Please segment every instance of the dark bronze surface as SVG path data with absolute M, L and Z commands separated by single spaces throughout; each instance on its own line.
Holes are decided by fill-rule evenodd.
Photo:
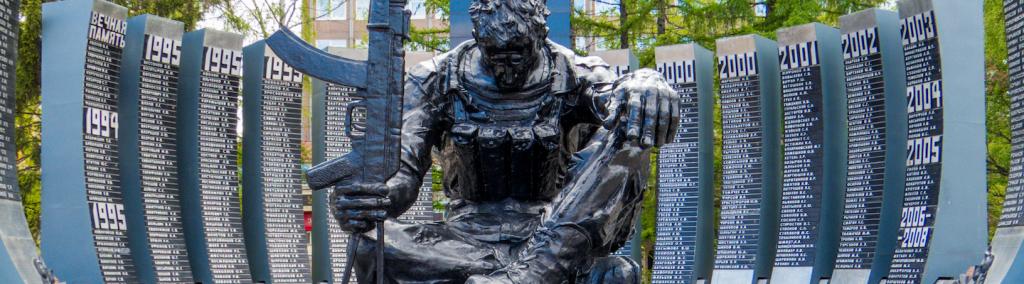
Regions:
M 370 31 L 379 31 L 381 18 L 391 19 L 388 26 L 401 28 L 371 36 L 370 55 L 365 69 L 352 67 L 347 72 L 368 72 L 365 82 L 326 66 L 334 63 L 361 66 L 329 57 L 281 36 L 267 41 L 286 62 L 311 76 L 335 83 L 358 86 L 368 118 L 353 153 L 314 167 L 307 173 L 311 189 L 333 188 L 334 213 L 343 229 L 354 233 L 356 275 L 360 282 L 415 283 L 639 283 L 640 270 L 633 260 L 608 256 L 628 239 L 646 190 L 650 150 L 673 138 L 679 123 L 679 97 L 656 71 L 640 70 L 617 79 L 600 59 L 578 57 L 566 48 L 546 40 L 545 16 L 549 13 L 541 0 L 473 1 L 470 7 L 475 39 L 409 71 L 402 86 L 401 37 L 408 19 L 395 16 L 401 7 L 392 2 L 389 10 L 382 9 L 387 1 L 379 0 L 371 6 Z M 413 204 L 420 184 L 435 155 L 444 173 L 444 192 L 451 200 L 445 222 L 417 225 L 394 220 Z M 571 138 L 566 134 L 578 127 L 600 127 L 588 138 Z M 390 16 L 376 17 L 378 11 L 390 11 Z

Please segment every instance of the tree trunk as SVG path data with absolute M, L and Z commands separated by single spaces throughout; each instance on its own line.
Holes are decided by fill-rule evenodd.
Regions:
M 629 13 L 627 6 L 627 0 L 621 0 L 619 6 L 619 17 L 620 25 L 619 29 L 620 35 L 620 49 L 626 49 L 630 48 L 629 38 L 630 38 L 628 29 L 626 27 L 628 21 Z
M 657 29 L 657 35 L 661 35 L 666 33 L 667 13 L 667 9 L 666 0 L 658 0 L 658 5 L 657 10 L 658 8 Z

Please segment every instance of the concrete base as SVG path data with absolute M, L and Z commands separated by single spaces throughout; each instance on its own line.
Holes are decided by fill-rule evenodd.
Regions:
M 998 228 L 991 244 L 991 250 L 993 254 L 993 263 L 989 270 L 987 280 L 988 283 L 1018 283 L 1018 281 L 1024 281 L 1024 271 L 1021 271 L 1023 267 L 1020 259 L 1018 259 L 1022 244 L 1024 241 L 1024 227 Z
M 712 279 L 711 284 L 737 284 L 754 283 L 754 270 L 714 270 L 712 274 Z
M 869 278 L 871 273 L 870 269 L 836 269 L 833 273 L 830 283 L 833 284 L 863 284 L 868 283 Z
M 0 200 L 0 241 L 2 241 L 0 250 L 5 250 L 11 265 L 13 265 L 13 270 L 17 271 L 17 275 L 0 275 L 0 279 L 5 283 L 43 283 L 38 271 L 35 266 L 34 261 L 38 258 L 37 249 L 28 229 L 22 205 L 20 202 L 8 200 Z M 13 282 L 6 282 L 11 277 L 18 279 Z M 7 271 L 7 268 L 0 268 L 0 271 Z M 8 260 L 0 261 L 0 262 L 2 263 Z
M 775 284 L 811 284 L 817 282 L 811 282 L 813 267 L 777 267 L 773 269 L 770 283 Z

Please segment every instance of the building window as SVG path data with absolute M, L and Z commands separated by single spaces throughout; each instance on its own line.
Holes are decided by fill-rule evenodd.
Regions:
M 594 1 L 594 8 L 595 14 L 599 15 L 606 14 L 618 13 L 619 7 L 619 1 Z
M 765 0 L 757 0 L 755 3 L 754 8 L 755 16 L 760 17 L 767 17 L 769 12 L 768 5 Z
M 347 19 L 347 6 L 346 4 L 348 0 L 316 0 L 317 17 L 318 19 L 329 20 L 343 20 Z
M 590 47 L 587 44 L 587 37 L 578 36 L 576 37 L 575 38 L 575 44 L 574 48 L 578 50 L 586 50 Z
M 316 40 L 316 44 L 317 48 L 322 49 L 329 47 L 343 48 L 347 48 L 348 44 L 347 40 L 339 39 L 328 39 L 326 40 Z
M 357 20 L 367 20 L 369 15 L 370 5 L 370 1 L 368 0 L 356 0 L 356 12 L 355 10 Z
M 425 5 L 425 0 L 410 0 L 407 8 L 412 12 L 411 19 L 427 19 L 427 13 Z

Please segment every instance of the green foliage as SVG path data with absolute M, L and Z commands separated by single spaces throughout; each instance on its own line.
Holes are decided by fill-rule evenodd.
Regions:
M 984 9 L 986 76 L 987 131 L 988 147 L 987 159 L 988 165 L 988 218 L 990 234 L 990 239 L 994 232 L 1001 212 L 1009 174 L 1011 125 L 1009 116 L 1010 112 L 1010 99 L 1007 93 L 1009 86 L 1009 77 L 1007 73 L 1007 49 L 1005 36 L 1002 0 L 985 0 Z
M 445 52 L 451 48 L 450 43 L 449 34 L 450 30 L 447 26 L 439 28 L 424 28 L 412 26 L 409 34 L 410 38 L 406 45 L 408 49 L 415 51 L 426 51 Z M 441 19 L 448 20 L 450 13 L 449 0 L 426 0 L 424 6 L 427 11 L 435 11 L 439 14 Z
M 21 14 L 24 19 L 20 26 L 18 43 L 18 54 L 16 70 L 15 111 L 15 141 L 17 152 L 18 183 L 26 217 L 34 239 L 39 242 L 41 177 L 40 166 L 41 120 L 40 97 L 41 88 L 40 65 L 41 0 L 22 0 L 20 10 Z
M 129 10 L 129 15 L 151 14 L 185 23 L 185 30 L 189 31 L 194 29 L 196 25 L 202 18 L 209 1 L 195 0 L 152 0 L 148 1 L 128 0 L 113 0 L 114 3 L 127 7 Z
M 289 29 L 302 28 L 302 37 L 308 41 L 311 35 L 315 36 L 314 32 L 308 31 L 304 28 L 312 25 L 315 18 L 309 15 L 312 8 L 309 0 L 282 0 L 278 1 L 256 0 L 206 0 L 209 9 L 219 12 L 218 19 L 223 21 L 228 30 L 242 34 L 250 38 L 267 38 L 274 32 L 283 28 Z M 126 0 L 130 1 L 140 1 L 138 0 Z

